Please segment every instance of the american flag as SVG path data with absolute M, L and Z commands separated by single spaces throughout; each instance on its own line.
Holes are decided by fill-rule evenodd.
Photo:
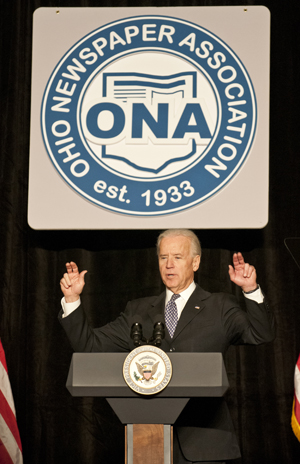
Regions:
M 0 339 L 0 460 L 1 464 L 22 464 L 23 462 L 22 447 L 18 428 L 17 424 L 14 404 L 8 373 L 4 350 Z
M 300 442 L 300 354 L 295 368 L 294 381 L 294 385 L 295 389 L 293 405 L 291 422 L 294 433 Z

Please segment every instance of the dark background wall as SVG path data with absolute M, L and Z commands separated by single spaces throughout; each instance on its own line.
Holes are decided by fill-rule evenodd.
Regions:
M 31 0 L 1 0 L 0 17 L 1 56 L 0 87 L 0 334 L 6 355 L 26 464 L 79 463 L 123 463 L 123 428 L 104 399 L 72 398 L 64 387 L 72 352 L 57 319 L 61 298 L 59 283 L 66 260 L 75 260 L 81 269 L 88 269 L 87 282 L 83 299 L 91 322 L 99 326 L 115 317 L 124 307 L 128 299 L 159 293 L 162 287 L 158 273 L 154 245 L 158 231 L 77 231 L 43 232 L 31 230 L 27 223 L 27 202 L 30 112 L 32 14 L 37 7 L 154 6 L 212 6 L 241 4 L 234 1 L 182 1 L 86 0 L 69 1 Z M 300 196 L 299 109 L 299 34 L 298 21 L 300 10 L 298 0 L 275 1 L 244 1 L 245 5 L 265 4 L 271 11 L 271 82 L 270 175 L 270 217 L 268 225 L 263 230 L 197 230 L 204 249 L 203 260 L 197 280 L 207 290 L 236 292 L 229 281 L 227 269 L 233 251 L 240 250 L 257 269 L 260 282 L 269 299 L 277 320 L 277 337 L 275 342 L 265 346 L 231 348 L 225 358 L 231 385 L 228 400 L 244 456 L 237 464 L 292 464 L 300 462 L 300 444 L 291 432 L 290 419 L 293 395 L 293 371 L 300 350 L 299 271 L 284 245 L 285 237 L 300 237 L 299 200 Z

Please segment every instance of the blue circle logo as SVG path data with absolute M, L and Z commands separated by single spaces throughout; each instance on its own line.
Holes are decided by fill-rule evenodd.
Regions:
M 41 126 L 45 145 L 50 158 L 62 178 L 77 192 L 89 201 L 111 211 L 138 216 L 156 216 L 184 210 L 200 203 L 217 193 L 234 177 L 249 153 L 255 134 L 257 115 L 255 93 L 246 69 L 231 48 L 212 33 L 190 22 L 163 16 L 139 16 L 119 20 L 93 31 L 73 46 L 60 61 L 54 70 L 45 89 L 41 113 Z

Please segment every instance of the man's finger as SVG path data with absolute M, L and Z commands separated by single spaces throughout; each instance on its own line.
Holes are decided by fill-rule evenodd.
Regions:
M 245 278 L 250 276 L 250 267 L 248 263 L 245 263 L 243 273 L 243 275 Z
M 233 263 L 234 267 L 237 267 L 239 264 L 238 254 L 236 253 L 234 253 L 233 256 Z
M 78 268 L 76 263 L 74 262 L 70 262 L 70 264 L 72 268 L 73 272 L 78 272 Z
M 230 264 L 228 269 L 229 275 L 230 277 L 234 276 L 235 272 L 234 268 L 233 268 Z
M 65 273 L 63 276 L 63 278 L 68 286 L 72 285 L 71 284 L 71 280 L 68 273 Z
M 85 274 L 89 271 L 85 270 L 80 273 L 80 277 L 84 278 Z
M 70 262 L 66 263 L 66 268 L 68 273 L 74 273 L 78 272 L 78 268 L 75 262 Z
M 238 252 L 237 254 L 237 258 L 240 265 L 244 265 L 245 263 L 244 258 L 241 252 Z
M 70 284 L 68 284 L 65 278 L 62 278 L 60 282 L 60 285 L 67 289 L 70 287 Z

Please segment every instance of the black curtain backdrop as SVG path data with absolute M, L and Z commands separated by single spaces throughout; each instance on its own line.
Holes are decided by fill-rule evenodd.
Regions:
M 158 271 L 154 245 L 159 231 L 34 231 L 27 225 L 27 201 L 29 149 L 31 74 L 32 16 L 35 9 L 41 7 L 212 6 L 237 5 L 242 2 L 144 0 L 140 3 L 135 0 L 85 0 L 53 2 L 49 0 L 1 0 L 0 19 L 1 48 L 0 89 L 0 190 L 0 249 L 1 321 L 0 334 L 6 355 L 26 464 L 95 464 L 120 464 L 124 462 L 124 430 L 104 398 L 72 398 L 65 387 L 72 351 L 57 319 L 61 296 L 59 283 L 66 261 L 75 260 L 81 269 L 88 269 L 83 299 L 91 322 L 100 326 L 118 315 L 129 299 L 160 293 L 162 286 Z M 204 249 L 201 268 L 196 279 L 208 291 L 240 292 L 230 284 L 227 271 L 233 251 L 240 250 L 257 269 L 260 283 L 269 299 L 277 320 L 277 337 L 275 342 L 263 346 L 230 348 L 225 360 L 231 387 L 227 397 L 239 439 L 243 456 L 236 464 L 292 464 L 300 462 L 300 444 L 293 435 L 290 424 L 293 395 L 293 379 L 294 367 L 300 350 L 299 271 L 284 245 L 285 237 L 300 237 L 299 200 L 300 196 L 299 117 L 299 32 L 298 21 L 300 10 L 298 0 L 274 1 L 244 1 L 244 5 L 265 4 L 271 11 L 271 117 L 270 136 L 270 217 L 268 225 L 263 230 L 196 230 Z

